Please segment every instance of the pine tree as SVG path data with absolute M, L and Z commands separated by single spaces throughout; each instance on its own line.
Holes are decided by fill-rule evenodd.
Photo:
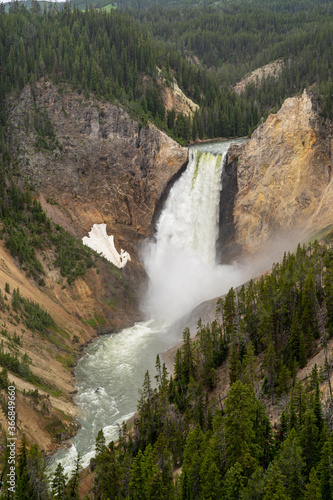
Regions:
M 0 375 L 0 389 L 7 389 L 9 385 L 8 372 L 7 368 L 5 367 L 4 367 L 1 372 Z
M 246 349 L 246 353 L 243 360 L 243 367 L 244 371 L 243 376 L 244 383 L 248 385 L 253 389 L 254 389 L 254 385 L 256 380 L 256 359 L 252 342 L 250 340 L 249 342 Z
M 242 491 L 241 500 L 253 500 L 262 499 L 264 494 L 264 485 L 265 487 L 264 478 L 264 472 L 262 467 L 258 467 L 249 478 L 246 488 Z
M 317 470 L 319 478 L 320 490 L 321 495 L 323 500 L 331 500 L 333 496 L 333 471 L 331 465 L 333 462 L 333 451 L 332 442 L 333 434 L 329 438 L 324 444 L 321 453 L 321 458 Z
M 152 447 L 150 443 L 146 449 L 144 453 L 144 459 L 142 463 L 143 467 L 144 485 L 143 494 L 144 494 L 143 498 L 147 498 L 147 500 L 151 498 L 164 498 L 163 491 L 162 476 L 157 465 L 157 460 L 156 451 Z
M 27 446 L 27 442 L 26 437 L 24 434 L 22 437 L 21 446 L 19 451 L 17 469 L 17 474 L 16 497 L 20 500 L 28 500 L 32 497 L 32 493 L 29 482 L 28 467 L 27 454 L 28 456 Z
M 318 479 L 316 472 L 317 471 L 313 468 L 310 473 L 309 477 L 309 481 L 306 485 L 305 495 L 304 496 L 304 500 L 322 500 L 322 496 L 320 492 L 319 480 Z
M 161 483 L 160 496 L 159 498 L 163 499 L 168 500 L 173 497 L 174 486 L 173 482 L 172 467 L 170 457 L 170 452 L 167 441 L 164 435 L 160 434 L 154 446 L 154 451 L 156 454 L 156 461 L 161 477 Z
M 304 492 L 304 480 L 302 475 L 302 471 L 304 467 L 304 460 L 302 456 L 302 449 L 299 444 L 297 435 L 295 430 L 293 429 L 288 436 L 282 445 L 277 461 L 279 467 L 281 472 L 285 477 L 285 484 L 287 492 L 293 500 L 302 499 Z
M 140 437 L 144 443 L 149 441 L 152 428 L 152 423 L 154 414 L 153 397 L 153 390 L 151 386 L 151 382 L 150 377 L 148 369 L 145 374 L 143 385 L 139 391 L 140 397 L 137 408 L 138 412 L 140 416 L 140 421 L 139 425 Z
M 274 462 L 269 468 L 267 472 L 267 479 L 266 484 L 264 490 L 264 494 L 263 500 L 292 500 L 292 498 L 288 495 L 286 490 L 284 486 L 284 482 L 285 478 L 281 472 L 276 462 Z
M 258 457 L 259 451 L 257 444 L 254 427 L 256 415 L 256 403 L 254 394 L 251 388 L 237 380 L 232 386 L 225 404 L 225 422 L 226 444 L 227 456 L 229 465 L 233 465 L 237 461 L 243 456 L 248 453 L 254 457 Z
M 278 397 L 288 391 L 290 385 L 290 381 L 291 375 L 290 371 L 283 363 L 280 368 L 277 380 L 277 384 L 276 393 Z
M 66 498 L 66 487 L 67 477 L 64 473 L 64 469 L 61 463 L 59 462 L 54 474 L 52 482 L 52 490 L 53 494 L 57 499 L 58 500 L 65 500 Z
M 306 472 L 308 476 L 312 468 L 317 466 L 319 459 L 319 448 L 320 444 L 319 439 L 319 433 L 318 428 L 316 425 L 316 421 L 315 416 L 311 410 L 306 410 L 304 417 L 304 423 L 300 430 L 300 445 L 302 446 L 303 454 L 305 460 L 306 466 Z
M 266 351 L 264 360 L 263 364 L 267 370 L 267 377 L 269 390 L 273 393 L 276 377 L 276 354 L 274 344 L 272 340 L 270 340 L 268 344 L 268 347 Z
M 238 345 L 235 341 L 232 345 L 230 356 L 229 365 L 229 378 L 230 384 L 232 384 L 236 382 L 239 378 L 240 373 L 240 369 L 239 350 Z
M 194 367 L 194 360 L 191 342 L 190 332 L 189 328 L 185 328 L 183 335 L 183 344 L 181 348 L 182 354 L 182 376 L 184 379 L 185 384 L 188 384 L 191 376 L 193 377 L 195 368 Z
M 67 485 L 66 490 L 68 499 L 72 500 L 79 500 L 80 496 L 79 495 L 79 484 L 82 470 L 81 461 L 82 460 L 80 455 L 79 454 L 75 462 L 72 472 L 72 476 Z
M 223 312 L 224 320 L 225 330 L 228 340 L 233 341 L 235 340 L 236 326 L 236 294 L 233 288 L 231 288 L 226 296 L 224 300 L 223 308 Z
M 105 443 L 105 439 L 104 434 L 102 428 L 98 433 L 95 443 L 95 455 L 96 457 L 106 449 Z
M 37 445 L 33 445 L 30 449 L 27 456 L 27 468 L 29 479 L 29 485 L 31 490 L 32 498 L 39 500 L 46 500 L 50 499 L 48 488 L 46 472 L 46 465 L 40 452 Z
M 318 374 L 319 373 L 317 373 L 315 396 L 314 402 L 313 411 L 315 418 L 315 423 L 317 427 L 319 433 L 321 433 L 323 429 L 324 423 L 323 415 L 322 413 L 321 396 L 319 387 Z
M 223 486 L 223 497 L 226 500 L 236 500 L 240 498 L 240 494 L 244 487 L 245 479 L 242 473 L 242 467 L 237 461 L 228 471 L 224 479 Z
M 129 488 L 130 496 L 131 500 L 145 500 L 144 491 L 144 481 L 143 465 L 144 459 L 143 454 L 141 450 L 139 450 L 138 454 L 133 460 L 130 482 L 129 483 Z
M 105 448 L 97 457 L 97 471 L 99 475 L 99 479 L 101 490 L 106 498 L 119 498 L 121 491 L 121 477 L 122 475 L 121 466 L 119 462 L 114 443 L 112 442 L 108 445 L 108 449 Z
M 193 500 L 199 497 L 201 490 L 201 482 L 200 473 L 204 451 L 205 450 L 204 443 L 204 435 L 198 424 L 188 435 L 184 452 L 184 459 L 181 478 L 182 491 L 189 489 L 191 495 L 187 498 L 193 498 Z M 184 485 L 185 475 L 186 473 L 186 485 Z
M 220 472 L 216 464 L 213 462 L 210 466 L 204 478 L 202 478 L 202 498 L 214 500 L 218 500 L 220 498 L 221 490 L 221 477 Z

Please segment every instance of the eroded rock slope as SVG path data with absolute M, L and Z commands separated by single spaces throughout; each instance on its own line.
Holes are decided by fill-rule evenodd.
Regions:
M 301 96 L 287 99 L 277 114 L 270 115 L 266 121 L 256 129 L 251 138 L 240 150 L 234 152 L 233 159 L 237 174 L 238 191 L 235 197 L 233 212 L 234 232 L 233 236 L 234 242 L 242 252 L 254 253 L 273 240 L 286 237 L 306 238 L 333 223 L 332 151 L 332 124 L 325 123 L 316 110 L 313 97 L 306 89 Z
M 19 149 L 18 154 L 23 166 L 24 174 L 30 176 L 43 198 L 45 207 L 51 216 L 79 237 L 85 236 L 94 223 L 107 223 L 108 234 L 115 234 L 116 248 L 122 247 L 133 254 L 133 244 L 150 233 L 152 220 L 156 205 L 167 184 L 187 160 L 187 151 L 151 124 L 143 128 L 120 108 L 71 91 L 68 86 L 58 87 L 42 80 L 32 89 L 28 85 L 22 92 L 18 103 L 13 100 L 10 111 L 11 133 L 13 140 L 13 150 Z M 39 114 L 46 112 L 58 144 L 54 151 L 36 149 L 36 108 Z M 51 200 L 53 206 L 48 206 L 47 200 Z

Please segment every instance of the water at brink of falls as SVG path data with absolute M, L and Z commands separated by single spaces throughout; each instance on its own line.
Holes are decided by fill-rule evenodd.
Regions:
M 86 466 L 94 455 L 95 439 L 99 430 L 103 429 L 107 443 L 117 439 L 119 426 L 133 415 L 136 410 L 138 395 L 146 370 L 150 371 L 152 380 L 155 373 L 156 354 L 164 351 L 181 339 L 182 331 L 177 338 L 169 336 L 168 326 L 203 301 L 227 292 L 230 287 L 241 284 L 241 272 L 234 266 L 217 266 L 215 260 L 222 172 L 230 141 L 199 144 L 189 148 L 189 162 L 186 170 L 172 188 L 158 222 L 155 236 L 151 242 L 147 242 L 143 250 L 142 260 L 150 278 L 150 284 L 143 306 L 150 320 L 139 323 L 118 333 L 101 337 L 86 349 L 87 354 L 78 364 L 76 371 L 77 393 L 74 400 L 80 409 L 80 422 L 83 426 L 72 440 L 72 446 L 68 449 L 59 451 L 53 458 L 51 469 L 60 461 L 69 475 L 79 452 L 82 457 L 82 465 Z

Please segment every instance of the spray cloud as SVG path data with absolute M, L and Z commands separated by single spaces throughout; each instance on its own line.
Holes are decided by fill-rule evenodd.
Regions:
M 226 155 L 230 143 L 209 145 L 189 149 L 189 166 L 170 191 L 168 199 L 159 219 L 155 239 L 145 245 L 143 261 L 150 279 L 150 284 L 144 307 L 150 316 L 162 318 L 169 322 L 174 321 L 188 312 L 201 302 L 227 292 L 230 287 L 241 283 L 243 273 L 237 265 L 217 265 L 215 260 L 216 256 L 216 243 L 218 232 L 218 223 L 220 192 L 222 188 L 221 177 L 226 159 Z

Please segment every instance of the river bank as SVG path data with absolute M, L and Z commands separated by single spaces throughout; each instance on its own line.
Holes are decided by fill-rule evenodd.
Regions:
M 141 306 L 149 320 L 138 323 L 117 333 L 101 337 L 85 349 L 86 354 L 78 363 L 75 371 L 77 392 L 73 399 L 80 409 L 79 416 L 81 427 L 77 435 L 71 441 L 73 446 L 68 450 L 60 450 L 53 458 L 53 467 L 59 460 L 69 474 L 78 455 L 82 455 L 82 465 L 87 466 L 94 455 L 96 436 L 101 428 L 107 442 L 117 439 L 122 422 L 130 419 L 135 413 L 139 395 L 147 370 L 154 387 L 155 363 L 158 353 L 167 364 L 169 373 L 173 373 L 173 358 L 181 341 L 184 328 L 189 327 L 193 337 L 196 333 L 197 322 L 200 316 L 204 324 L 215 319 L 215 300 L 206 300 L 227 292 L 230 287 L 242 283 L 244 275 L 237 266 L 216 265 L 216 242 L 219 217 L 220 192 L 222 188 L 222 174 L 230 144 L 235 141 L 225 141 L 220 143 L 203 144 L 190 149 L 187 169 L 172 187 L 160 216 L 155 236 L 142 250 L 144 266 L 150 278 L 150 284 Z

